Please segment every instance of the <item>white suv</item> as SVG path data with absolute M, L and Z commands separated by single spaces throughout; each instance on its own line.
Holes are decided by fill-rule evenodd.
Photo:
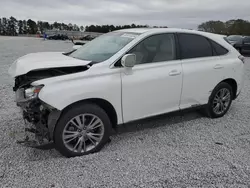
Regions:
M 102 35 L 78 49 L 68 53 L 53 52 L 29 54 L 15 61 L 9 70 L 10 75 L 15 78 L 15 85 L 13 89 L 16 93 L 16 104 L 21 107 L 24 119 L 30 122 L 30 127 L 25 130 L 35 133 L 35 140 L 26 139 L 25 143 L 33 147 L 40 148 L 54 142 L 56 148 L 66 157 L 83 155 L 99 151 L 109 140 L 112 128 L 118 125 L 161 114 L 193 107 L 203 107 L 207 115 L 212 118 L 222 117 L 228 110 L 232 102 L 239 94 L 243 84 L 244 58 L 228 43 L 221 36 L 209 33 L 180 29 L 142 29 L 131 29 L 115 31 Z

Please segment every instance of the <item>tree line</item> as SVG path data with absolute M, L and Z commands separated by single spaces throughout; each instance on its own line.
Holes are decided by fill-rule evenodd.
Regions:
M 32 34 L 43 33 L 47 30 L 57 29 L 58 30 L 77 31 L 83 30 L 85 28 L 82 26 L 77 26 L 79 25 L 69 23 L 69 24 L 55 22 L 52 24 L 48 23 L 50 22 L 46 22 L 40 21 L 36 22 L 30 19 L 26 20 L 18 20 L 12 16 L 9 18 L 5 18 L 7 17 L 0 18 L 0 35 L 17 36 L 15 35 L 22 34 Z
M 249 35 L 250 37 L 250 22 L 246 20 L 239 19 L 229 20 L 225 22 L 219 21 L 212 21 L 214 20 L 208 21 L 203 23 L 198 26 L 198 30 L 214 33 L 226 35 Z
M 147 25 L 137 25 L 135 24 L 118 26 L 110 25 L 92 25 L 84 27 L 69 23 L 70 24 L 60 23 L 56 22 L 52 23 L 41 21 L 36 22 L 31 19 L 25 20 L 18 20 L 12 16 L 9 18 L 5 18 L 7 17 L 0 18 L 0 35 L 15 36 L 19 34 L 32 34 L 43 33 L 47 30 L 51 30 L 53 29 L 57 30 L 76 31 L 83 31 L 105 33 L 116 30 L 130 28 L 135 28 L 150 27 Z M 229 20 L 225 22 L 219 21 L 213 21 L 213 20 L 202 23 L 198 26 L 198 30 L 209 32 L 226 35 L 250 35 L 250 22 L 246 20 L 239 19 L 235 20 Z M 165 28 L 168 26 L 161 26 L 161 27 Z M 152 26 L 156 28 L 158 26 Z
M 110 25 L 95 25 L 87 26 L 85 27 L 85 31 L 92 32 L 106 33 L 111 31 L 123 29 L 136 28 L 147 28 L 150 26 L 148 25 L 140 25 L 133 24 L 129 25 L 118 26 Z M 167 28 L 167 26 L 154 26 L 154 28 Z
M 82 31 L 84 30 L 88 32 L 92 32 L 105 33 L 116 30 L 130 28 L 135 28 L 150 27 L 147 25 L 135 25 L 135 24 L 119 26 L 109 25 L 92 25 L 84 27 L 69 23 L 69 24 L 55 22 L 51 24 L 52 23 L 42 21 L 38 21 L 36 22 L 31 19 L 25 20 L 18 20 L 14 17 L 12 16 L 9 18 L 5 18 L 7 17 L 0 18 L 0 35 L 13 36 L 15 36 L 19 34 L 29 34 L 46 33 L 46 30 L 51 30 L 55 29 L 56 30 L 77 31 Z M 165 27 L 167 26 L 163 26 L 161 27 Z M 153 26 L 156 27 L 158 26 Z

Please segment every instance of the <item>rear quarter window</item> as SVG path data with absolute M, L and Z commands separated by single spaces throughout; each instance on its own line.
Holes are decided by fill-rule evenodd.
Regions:
M 224 55 L 228 53 L 228 50 L 219 44 L 212 40 L 209 40 L 211 44 L 213 49 L 214 55 Z

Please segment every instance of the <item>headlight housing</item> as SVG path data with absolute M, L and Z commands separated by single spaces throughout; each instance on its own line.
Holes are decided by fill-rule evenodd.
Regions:
M 37 98 L 40 91 L 43 87 L 43 85 L 38 85 L 40 86 L 34 86 L 30 88 L 26 89 L 24 95 L 25 93 L 25 98 L 28 99 L 30 99 Z

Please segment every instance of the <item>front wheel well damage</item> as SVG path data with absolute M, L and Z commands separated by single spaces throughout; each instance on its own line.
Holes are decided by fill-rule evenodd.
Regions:
M 95 104 L 102 108 L 107 114 L 110 119 L 110 120 L 112 124 L 112 128 L 115 128 L 117 124 L 118 120 L 117 118 L 117 114 L 115 109 L 111 103 L 106 100 L 98 98 L 92 98 L 90 99 L 86 99 L 73 103 L 66 107 L 62 110 L 62 114 L 69 110 L 77 105 L 83 105 L 87 103 L 90 103 Z

